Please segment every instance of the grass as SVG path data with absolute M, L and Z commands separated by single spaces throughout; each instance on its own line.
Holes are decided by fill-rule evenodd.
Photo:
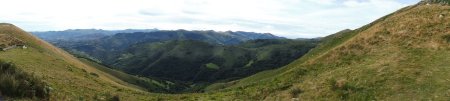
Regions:
M 448 81 L 449 73 L 449 50 L 448 41 L 445 37 L 449 30 L 445 28 L 448 23 L 448 19 L 442 20 L 435 20 L 432 15 L 439 14 L 450 9 L 448 6 L 432 5 L 430 6 L 410 6 L 393 13 L 359 29 L 338 34 L 327 37 L 319 46 L 312 50 L 302 58 L 282 68 L 275 70 L 262 72 L 247 78 L 239 80 L 237 84 L 232 85 L 225 89 L 219 91 L 235 93 L 234 97 L 244 97 L 246 96 L 255 100 L 289 100 L 294 97 L 291 90 L 283 90 L 283 85 L 293 85 L 291 89 L 302 88 L 302 93 L 298 94 L 299 100 L 442 100 L 449 99 L 448 92 L 450 81 Z M 274 92 L 270 94 L 257 93 L 262 91 L 267 92 Z
M 436 22 L 427 18 L 430 12 L 426 11 L 444 11 L 450 7 L 434 6 L 420 6 L 412 9 L 399 12 L 393 15 L 365 30 L 360 32 L 343 43 L 325 52 L 323 52 L 314 59 L 307 59 L 308 61 L 301 63 L 294 67 L 293 72 L 300 68 L 306 69 L 308 73 L 300 78 L 294 85 L 303 88 L 304 92 L 300 95 L 301 100 L 316 100 L 320 99 L 325 100 L 402 100 L 408 99 L 429 100 L 441 100 L 448 99 L 447 91 L 440 89 L 449 89 L 449 81 L 445 81 L 449 75 L 449 70 L 443 67 L 449 67 L 448 58 L 442 57 L 450 57 L 448 44 L 445 39 L 440 37 L 449 30 L 448 29 L 442 30 L 440 25 L 444 25 L 449 21 Z M 401 29 L 407 29 L 413 26 L 420 26 L 419 28 L 411 29 L 406 31 Z M 286 75 L 279 78 L 288 78 L 294 75 Z M 421 25 L 431 24 L 436 26 L 423 26 Z M 382 34 L 377 32 L 387 32 L 390 34 Z M 425 18 L 419 20 L 413 18 Z M 408 25 L 406 26 L 397 26 L 399 25 Z M 285 73 L 288 74 L 296 74 L 294 73 Z M 307 56 L 312 54 L 310 52 Z
M 102 72 L 92 67 L 87 65 L 65 52 L 41 40 L 10 24 L 1 24 L 0 29 L 0 33 L 8 34 L 24 41 L 29 48 L 25 49 L 13 49 L 0 52 L 0 59 L 7 62 L 14 63 L 16 67 L 25 73 L 30 74 L 46 83 L 49 87 L 53 88 L 49 100 L 65 100 L 74 99 L 93 100 L 97 97 L 107 98 L 103 95 L 118 95 L 129 100 L 152 99 L 149 94 L 137 89 L 122 85 L 112 80 L 108 76 L 104 76 Z M 99 77 L 92 76 L 88 73 L 95 73 L 99 75 Z
M 127 74 L 120 71 L 114 70 L 99 64 L 93 61 L 83 58 L 79 58 L 81 61 L 97 69 L 106 73 L 105 76 L 113 76 L 110 78 L 117 78 L 117 80 L 114 80 L 114 81 L 126 86 L 131 87 L 142 90 L 157 93 L 159 92 L 164 93 L 170 93 L 171 89 L 177 88 L 177 85 L 173 84 L 173 83 L 162 80 L 150 79 L 152 78 L 139 77 Z
M 85 68 L 87 72 L 83 72 L 78 66 L 72 66 L 66 60 L 45 52 L 41 52 L 39 48 L 21 49 L 15 49 L 0 53 L 0 59 L 13 62 L 21 69 L 28 73 L 35 72 L 36 76 L 49 83 L 51 87 L 56 89 L 50 99 L 58 100 L 71 99 L 94 100 L 98 97 L 105 97 L 109 95 L 119 95 L 121 99 L 132 100 L 245 100 L 291 100 L 296 97 L 300 100 L 383 100 L 450 100 L 449 92 L 450 86 L 450 48 L 447 37 L 449 21 L 448 17 L 443 19 L 436 19 L 434 15 L 450 11 L 450 6 L 431 5 L 427 6 L 411 6 L 385 17 L 357 30 L 335 35 L 323 41 L 321 45 L 313 50 L 303 57 L 288 65 L 279 69 L 262 72 L 247 78 L 226 83 L 214 85 L 218 88 L 225 88 L 204 93 L 182 94 L 170 95 L 138 92 L 121 87 L 102 79 L 103 75 L 99 73 L 100 77 L 83 77 L 94 70 Z M 66 86 L 67 82 L 74 86 Z
M 450 34 L 449 35 L 445 35 L 441 37 L 448 43 L 450 43 Z
M 48 100 L 50 96 L 50 90 L 51 88 L 47 86 L 47 84 L 39 79 L 19 69 L 13 64 L 0 61 L 0 96 L 5 95 L 9 97 L 18 98 L 26 98 L 38 100 Z
M 450 2 L 450 0 L 422 0 L 428 3 L 442 4 L 444 4 L 448 5 Z
M 299 88 L 293 88 L 290 90 L 290 94 L 292 98 L 297 98 L 299 94 L 301 94 L 303 91 Z

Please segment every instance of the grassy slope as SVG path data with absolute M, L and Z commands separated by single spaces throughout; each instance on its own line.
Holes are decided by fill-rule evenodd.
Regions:
M 212 100 L 230 100 L 234 99 L 261 100 L 291 100 L 291 98 L 298 98 L 302 100 L 369 100 L 373 99 L 380 100 L 446 100 L 450 99 L 449 91 L 450 87 L 450 71 L 449 67 L 450 55 L 449 35 L 450 17 L 446 16 L 442 18 L 437 17 L 442 13 L 449 14 L 450 6 L 429 5 L 431 6 L 422 6 L 404 9 L 373 24 L 352 32 L 344 33 L 342 37 L 332 37 L 328 43 L 326 42 L 302 58 L 280 69 L 259 73 L 231 84 L 230 88 L 202 94 L 162 95 L 158 95 L 152 96 L 162 100 L 173 99 Z M 24 50 L 16 49 L 6 52 L 0 53 L 2 59 L 12 61 L 16 63 L 21 67 L 30 72 L 37 71 L 35 74 L 44 78 L 44 80 L 49 81 L 59 94 L 54 95 L 60 97 L 77 97 L 83 94 L 101 94 L 101 90 L 105 92 L 115 90 L 115 89 L 110 83 L 95 83 L 91 81 L 105 82 L 106 81 L 79 75 L 87 75 L 80 70 L 76 69 L 74 73 L 59 73 L 54 71 L 68 71 L 63 69 L 67 69 L 64 62 L 54 62 L 50 63 L 47 61 L 66 61 L 50 54 L 33 54 L 39 52 L 38 47 Z M 72 82 L 75 87 L 63 86 L 62 82 L 69 82 L 73 80 L 78 82 Z M 21 56 L 24 60 L 20 60 L 4 57 L 14 57 Z M 82 93 L 76 90 L 85 90 L 89 93 Z M 134 98 L 124 93 L 125 98 Z M 42 68 L 32 68 L 43 64 Z M 40 57 L 49 57 L 49 59 L 44 59 Z M 91 97 L 94 95 L 86 95 L 85 96 Z M 46 67 L 52 69 L 43 69 Z M 40 75 L 39 72 L 45 72 Z M 51 75 L 51 77 L 44 75 Z
M 448 39 L 444 37 L 449 35 L 450 17 L 439 18 L 439 14 L 449 14 L 450 6 L 431 5 L 429 6 L 420 6 L 400 11 L 384 20 L 377 23 L 348 40 L 327 52 L 312 59 L 309 59 L 296 65 L 296 70 L 303 70 L 307 72 L 300 75 L 289 72 L 279 78 L 287 78 L 299 76 L 291 89 L 283 91 L 279 94 L 273 95 L 268 99 L 276 99 L 280 96 L 284 98 L 297 97 L 304 100 L 318 99 L 329 100 L 408 100 L 444 100 L 450 98 L 449 92 L 450 86 L 450 71 L 449 67 L 450 55 Z M 303 93 L 291 95 L 294 88 L 300 89 Z
M 114 70 L 109 68 L 96 63 L 86 59 L 80 58 L 79 59 L 79 60 L 86 64 L 87 64 L 97 69 L 106 73 L 110 74 L 112 75 L 106 75 L 109 76 L 113 76 L 114 74 L 114 77 L 109 77 L 112 78 L 116 78 L 117 76 L 117 79 L 113 79 L 114 81 L 127 86 L 141 89 L 144 89 L 140 87 L 135 85 L 129 84 L 127 82 L 121 81 L 124 80 L 134 80 L 138 78 L 135 78 L 135 77 L 122 72 Z
M 18 68 L 26 72 L 35 76 L 48 84 L 53 90 L 51 90 L 50 100 L 60 101 L 61 100 L 107 100 L 115 96 L 119 96 L 121 100 L 134 101 L 147 100 L 151 101 L 162 100 L 206 100 L 205 94 L 166 94 L 150 93 L 142 91 L 137 87 L 126 83 L 119 78 L 97 69 L 95 64 L 84 63 L 61 49 L 55 47 L 48 43 L 29 34 L 13 25 L 2 23 L 0 25 L 0 34 L 8 34 L 24 41 L 26 41 L 27 49 L 18 48 L 0 52 L 0 60 L 14 63 Z M 94 73 L 99 76 L 93 75 Z
M 162 80 L 151 79 L 146 77 L 140 77 L 132 75 L 116 70 L 106 67 L 95 62 L 94 61 L 82 58 L 79 58 L 81 61 L 97 69 L 106 73 L 108 74 L 104 76 L 113 76 L 110 78 L 116 78 L 118 79 L 114 79 L 114 81 L 126 86 L 140 89 L 144 91 L 149 91 L 155 93 L 161 92 L 162 93 L 170 93 L 170 89 L 174 87 L 178 87 L 182 85 L 175 85 L 171 82 Z
M 113 81 L 118 81 L 118 79 L 83 63 L 67 53 L 37 38 L 10 24 L 0 24 L 0 33 L 5 34 L 9 34 L 26 42 L 29 48 L 25 49 L 14 49 L 3 52 L 0 52 L 0 60 L 7 61 L 14 63 L 21 69 L 40 78 L 47 83 L 54 89 L 51 93 L 51 100 L 78 99 L 90 100 L 105 98 L 115 95 L 128 99 L 148 99 L 148 94 L 131 86 L 125 86 Z M 99 74 L 99 77 L 95 77 L 89 73 Z M 135 96 L 140 95 L 142 96 Z
M 439 18 L 440 14 L 448 15 L 450 10 L 450 6 L 432 5 L 424 5 L 407 7 L 354 31 L 337 34 L 326 38 L 324 42 L 319 46 L 300 59 L 282 68 L 275 70 L 263 72 L 241 80 L 225 84 L 217 84 L 211 86 L 229 86 L 229 88 L 218 91 L 227 93 L 216 94 L 219 96 L 234 96 L 230 99 L 279 100 L 291 100 L 291 98 L 297 98 L 301 100 L 370 100 L 374 99 L 379 100 L 399 100 L 408 99 L 412 100 L 416 99 L 427 100 L 442 100 L 449 99 L 450 79 L 449 63 L 450 59 L 449 44 L 449 17 Z

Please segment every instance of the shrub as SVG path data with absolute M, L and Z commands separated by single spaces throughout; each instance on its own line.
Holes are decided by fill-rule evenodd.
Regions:
M 448 43 L 450 43 L 450 34 L 449 35 L 445 35 L 441 37 Z
M 84 69 L 80 69 L 83 70 L 81 71 L 86 73 L 88 72 Z
M 92 72 L 90 73 L 89 74 L 95 77 L 99 77 L 99 75 L 95 73 Z
M 50 95 L 50 87 L 46 86 L 48 85 L 46 84 L 35 77 L 24 72 L 19 69 L 14 65 L 13 64 L 0 61 L 0 90 L 1 94 L 8 97 L 17 98 L 36 98 L 44 100 L 48 100 L 48 99 Z
M 117 95 L 113 96 L 113 97 L 108 100 L 110 101 L 120 101 L 120 97 Z
M 331 86 L 331 90 L 335 91 L 340 97 L 343 100 L 350 100 L 347 98 L 351 98 L 349 96 L 352 94 L 358 95 L 358 96 L 354 96 L 355 98 L 372 99 L 373 99 L 373 94 L 368 92 L 368 90 L 361 87 L 357 87 L 357 86 L 349 82 L 344 79 L 338 80 L 332 79 L 328 81 Z M 361 97 L 357 97 L 359 96 L 363 96 Z
M 291 89 L 289 93 L 290 93 L 292 98 L 297 98 L 300 93 L 304 93 L 303 92 L 300 88 L 294 87 L 296 88 Z

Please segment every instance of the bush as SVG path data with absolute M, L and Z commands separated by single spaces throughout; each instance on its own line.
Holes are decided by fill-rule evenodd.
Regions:
M 0 90 L 1 94 L 8 97 L 17 98 L 32 98 L 32 99 L 36 98 L 44 100 L 48 100 L 48 99 L 50 95 L 50 88 L 46 84 L 35 77 L 24 72 L 19 69 L 14 65 L 13 64 L 0 61 Z
M 120 101 L 120 97 L 117 95 L 113 96 L 113 97 L 108 100 L 110 101 Z
M 304 93 L 303 92 L 300 88 L 294 87 L 296 88 L 291 89 L 289 93 L 290 93 L 292 98 L 297 98 L 300 93 Z
M 329 81 L 329 82 L 331 86 L 331 90 L 335 91 L 341 98 L 343 100 L 348 100 L 349 96 L 352 94 L 357 94 L 359 92 L 364 92 L 363 90 L 365 89 L 358 87 L 353 84 L 352 84 L 344 79 L 338 80 L 332 79 L 330 80 Z M 365 95 L 366 97 L 364 98 L 372 98 L 371 96 L 373 95 Z
M 95 73 L 92 72 L 89 74 L 95 77 L 99 77 L 99 75 Z
M 449 43 L 450 43 L 450 34 L 448 35 L 446 35 L 442 36 L 443 39 Z

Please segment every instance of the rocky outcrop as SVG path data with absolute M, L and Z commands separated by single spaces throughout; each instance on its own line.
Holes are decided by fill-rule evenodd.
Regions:
M 22 48 L 26 47 L 24 42 L 21 40 L 11 36 L 7 34 L 0 34 L 0 50 L 5 51 L 13 48 L 22 47 Z

